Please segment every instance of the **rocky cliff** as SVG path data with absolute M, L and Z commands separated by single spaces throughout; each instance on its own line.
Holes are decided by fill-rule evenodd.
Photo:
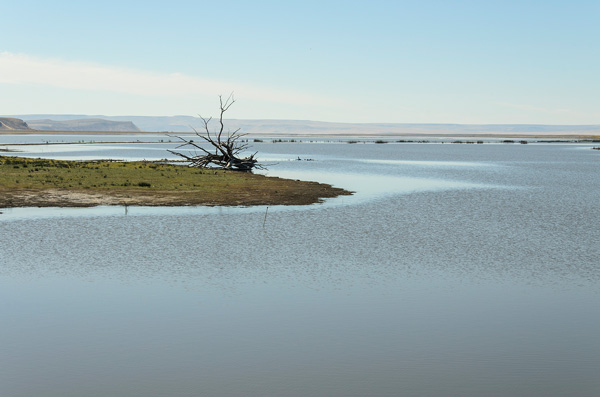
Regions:
M 0 131 L 31 131 L 32 129 L 23 120 L 15 118 L 0 118 Z

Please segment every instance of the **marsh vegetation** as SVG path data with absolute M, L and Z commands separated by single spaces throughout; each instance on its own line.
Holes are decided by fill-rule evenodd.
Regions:
M 350 193 L 344 190 L 318 183 L 284 179 L 253 174 L 222 170 L 209 170 L 157 162 L 139 161 L 135 162 L 103 161 L 72 161 L 10 157 L 0 157 L 0 207 L 47 206 L 83 206 L 128 204 L 133 205 L 258 205 L 281 204 L 309 204 L 319 202 L 325 198 Z

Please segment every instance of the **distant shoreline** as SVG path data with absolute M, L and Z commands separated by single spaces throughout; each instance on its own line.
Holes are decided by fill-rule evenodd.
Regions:
M 452 133 L 370 133 L 290 133 L 271 133 L 248 133 L 248 139 L 268 137 L 311 138 L 336 138 L 334 139 L 347 138 L 351 139 L 358 138 L 380 138 L 384 139 L 421 138 L 488 138 L 500 139 L 504 138 L 515 139 L 546 139 L 551 140 L 562 139 L 588 141 L 595 141 L 600 140 L 600 135 L 590 134 L 563 134 L 559 133 L 553 134 L 494 133 L 486 133 L 478 134 L 462 133 L 458 134 Z M 192 132 L 143 132 L 87 131 L 63 131 L 29 130 L 24 131 L 14 130 L 0 130 L 0 135 L 101 135 L 107 135 L 124 136 L 131 135 L 135 136 L 154 135 L 162 136 L 175 135 L 196 135 Z

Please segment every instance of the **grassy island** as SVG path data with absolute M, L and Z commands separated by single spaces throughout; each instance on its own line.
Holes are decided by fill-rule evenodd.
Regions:
M 244 172 L 193 168 L 185 166 L 145 161 L 132 162 L 110 161 L 70 161 L 0 156 L 0 208 L 23 207 L 88 207 L 100 205 L 186 206 L 190 205 L 229 206 L 274 205 L 302 205 L 320 202 L 325 198 L 351 194 L 351 192 L 325 184 L 263 176 Z

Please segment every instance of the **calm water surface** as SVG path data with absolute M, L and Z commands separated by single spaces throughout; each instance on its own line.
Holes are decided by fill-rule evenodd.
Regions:
M 600 268 L 598 187 L 600 183 L 600 154 L 588 145 L 566 144 L 503 145 L 292 143 L 257 143 L 252 146 L 270 166 L 268 174 L 322 181 L 358 192 L 352 197 L 342 197 L 309 207 L 269 207 L 265 223 L 266 208 L 123 208 L 2 210 L 0 217 L 0 396 L 193 396 L 202 395 L 249 396 L 396 396 L 450 395 L 521 396 L 595 396 L 600 394 Z M 20 154 L 61 158 L 164 158 L 167 143 L 124 144 L 35 146 Z

